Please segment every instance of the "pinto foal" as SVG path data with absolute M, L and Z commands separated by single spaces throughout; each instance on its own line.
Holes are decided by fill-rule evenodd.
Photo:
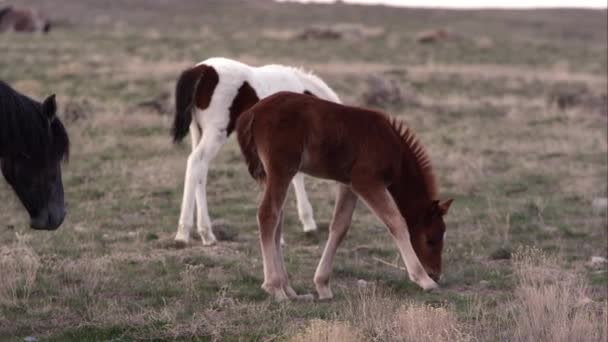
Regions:
M 204 245 L 212 245 L 216 240 L 212 228 L 207 206 L 206 187 L 209 165 L 234 129 L 239 115 L 262 99 L 277 92 L 285 90 L 304 93 L 335 102 L 340 102 L 338 96 L 318 77 L 295 68 L 278 65 L 268 65 L 261 67 L 252 67 L 236 61 L 224 58 L 210 58 L 183 72 L 180 76 L 176 86 L 176 111 L 173 128 L 173 140 L 178 143 L 190 132 L 192 140 L 192 152 L 188 158 L 181 211 L 175 240 L 184 243 L 188 242 L 193 224 L 195 203 L 197 208 L 197 228 Z M 299 216 L 306 232 L 316 230 L 312 209 L 306 194 L 304 186 L 303 175 L 299 174 L 293 178 Z
M 297 173 L 302 172 L 313 176 L 338 181 L 339 187 L 329 237 L 313 280 L 320 298 L 327 299 L 333 296 L 329 284 L 330 273 L 335 253 L 350 226 L 357 199 L 361 197 L 387 227 L 395 240 L 408 271 L 410 279 L 424 289 L 433 289 L 441 273 L 441 258 L 445 228 L 443 218 L 453 200 L 439 201 L 434 175 L 427 155 L 411 129 L 381 113 L 366 109 L 345 106 L 309 96 L 287 92 L 280 92 L 263 100 L 241 115 L 237 123 L 238 140 L 252 177 L 265 185 L 264 192 L 257 214 L 263 259 L 264 281 L 262 288 L 279 300 L 299 297 L 289 285 L 280 245 L 282 226 L 282 209 L 290 181 Z

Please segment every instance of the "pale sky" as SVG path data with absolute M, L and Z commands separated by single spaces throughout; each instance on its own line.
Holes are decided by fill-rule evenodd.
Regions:
M 382 4 L 399 6 L 420 7 L 464 8 L 536 8 L 559 7 L 594 8 L 607 8 L 607 0 L 511 0 L 505 0 L 501 1 L 493 0 L 345 0 L 343 1 L 348 3 L 371 4 Z M 334 2 L 334 0 L 299 0 L 299 2 Z M 291 0 L 278 0 L 281 1 L 293 1 Z

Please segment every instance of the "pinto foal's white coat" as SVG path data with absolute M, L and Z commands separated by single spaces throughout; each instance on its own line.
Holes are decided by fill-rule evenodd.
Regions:
M 193 222 L 195 202 L 197 207 L 197 229 L 204 245 L 213 245 L 216 241 L 209 215 L 206 194 L 206 187 L 209 165 L 227 139 L 227 130 L 230 120 L 229 108 L 237 95 L 239 89 L 246 81 L 254 89 L 258 97 L 262 99 L 280 91 L 289 91 L 302 93 L 307 91 L 320 98 L 330 101 L 341 103 L 335 92 L 317 76 L 292 67 L 277 65 L 268 65 L 260 67 L 252 67 L 236 61 L 224 58 L 210 58 L 196 65 L 202 64 L 213 67 L 219 76 L 219 82 L 215 88 L 208 107 L 204 109 L 195 107 L 192 114 L 193 119 L 189 129 L 192 143 L 192 152 L 188 158 L 185 179 L 184 191 L 179 222 L 175 241 L 188 243 Z M 305 191 L 303 174 L 298 174 L 292 179 L 297 201 L 298 214 L 305 232 L 317 230 L 311 206 Z

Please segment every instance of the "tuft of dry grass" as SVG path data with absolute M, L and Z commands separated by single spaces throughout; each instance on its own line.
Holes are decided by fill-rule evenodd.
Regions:
M 395 326 L 393 332 L 392 340 L 408 342 L 413 342 L 456 341 L 473 341 L 472 336 L 468 334 L 463 326 L 457 319 L 454 313 L 443 307 L 433 307 L 428 305 L 412 304 L 403 306 L 396 312 Z
M 345 314 L 346 318 L 356 326 L 360 328 L 366 336 L 372 336 L 377 339 L 382 340 L 386 340 L 391 335 L 392 325 L 398 305 L 398 302 L 378 290 L 374 285 L 370 287 L 359 288 L 357 295 L 348 299 L 348 303 L 346 307 Z
M 333 321 L 325 321 L 316 319 L 311 321 L 307 328 L 302 332 L 298 334 L 291 339 L 292 342 L 351 342 L 364 341 L 361 331 L 347 322 Z
M 296 341 L 402 341 L 406 342 L 413 341 L 469 341 L 473 340 L 467 329 L 448 308 L 432 306 L 410 302 L 404 304 L 396 298 L 377 291 L 375 287 L 361 288 L 357 296 L 349 299 L 347 307 L 341 321 L 333 320 L 328 321 L 312 320 L 306 328 L 291 340 Z
M 64 285 L 63 291 L 67 294 L 71 296 L 77 295 L 90 297 L 95 295 L 98 289 L 111 280 L 110 274 L 113 261 L 108 257 L 102 257 L 93 259 L 66 260 L 58 266 L 62 282 Z
M 514 271 L 519 283 L 515 290 L 515 296 L 511 310 L 513 316 L 515 332 L 514 341 L 605 341 L 608 337 L 608 313 L 606 303 L 598 304 L 591 301 L 586 295 L 587 289 L 584 281 L 577 275 L 567 272 L 560 268 L 555 258 L 549 256 L 534 248 L 526 248 L 518 251 L 514 256 Z
M 20 305 L 21 301 L 25 301 L 29 298 L 32 288 L 34 287 L 38 271 L 40 267 L 40 260 L 37 254 L 28 246 L 24 240 L 18 238 L 18 242 L 12 246 L 0 246 L 0 268 L 2 275 L 0 278 L 0 305 L 7 306 L 16 306 Z

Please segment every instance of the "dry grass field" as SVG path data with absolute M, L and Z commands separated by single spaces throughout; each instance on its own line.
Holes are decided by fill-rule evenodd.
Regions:
M 0 181 L 0 340 L 85 341 L 177 340 L 226 341 L 604 341 L 608 335 L 608 265 L 590 258 L 608 256 L 608 218 L 602 200 L 608 196 L 607 31 L 607 11 L 567 10 L 515 11 L 459 11 L 400 9 L 378 6 L 276 4 L 270 1 L 120 0 L 18 1 L 47 10 L 57 27 L 48 35 L 0 34 L 0 78 L 37 99 L 55 92 L 72 140 L 72 156 L 63 169 L 68 215 L 62 227 L 54 232 L 30 231 L 26 214 L 4 181 Z M 384 104 L 384 110 L 409 122 L 429 152 L 444 196 L 456 198 L 446 220 L 448 226 L 441 290 L 425 293 L 408 280 L 404 270 L 397 249 L 384 226 L 362 205 L 356 210 L 352 228 L 337 256 L 332 281 L 336 298 L 330 301 L 275 303 L 260 288 L 263 279 L 255 215 L 260 189 L 249 176 L 234 138 L 224 147 L 211 168 L 208 185 L 210 212 L 222 240 L 216 247 L 203 247 L 199 240 L 180 250 L 171 243 L 178 219 L 188 145 L 174 146 L 169 135 L 171 113 L 161 113 L 144 103 L 171 92 L 181 69 L 210 56 L 226 56 L 253 64 L 284 63 L 316 71 L 349 104 L 362 104 L 376 88 L 370 78 L 393 85 L 402 92 Z M 304 236 L 297 217 L 293 192 L 286 203 L 286 263 L 295 291 L 314 293 L 313 273 L 322 251 L 333 206 L 334 187 L 328 182 L 309 178 L 307 185 L 317 220 L 323 229 L 318 236 Z M 447 27 L 447 40 L 423 45 L 415 41 L 419 32 Z M 336 38 L 297 38 L 310 27 L 325 27 L 344 34 Z

